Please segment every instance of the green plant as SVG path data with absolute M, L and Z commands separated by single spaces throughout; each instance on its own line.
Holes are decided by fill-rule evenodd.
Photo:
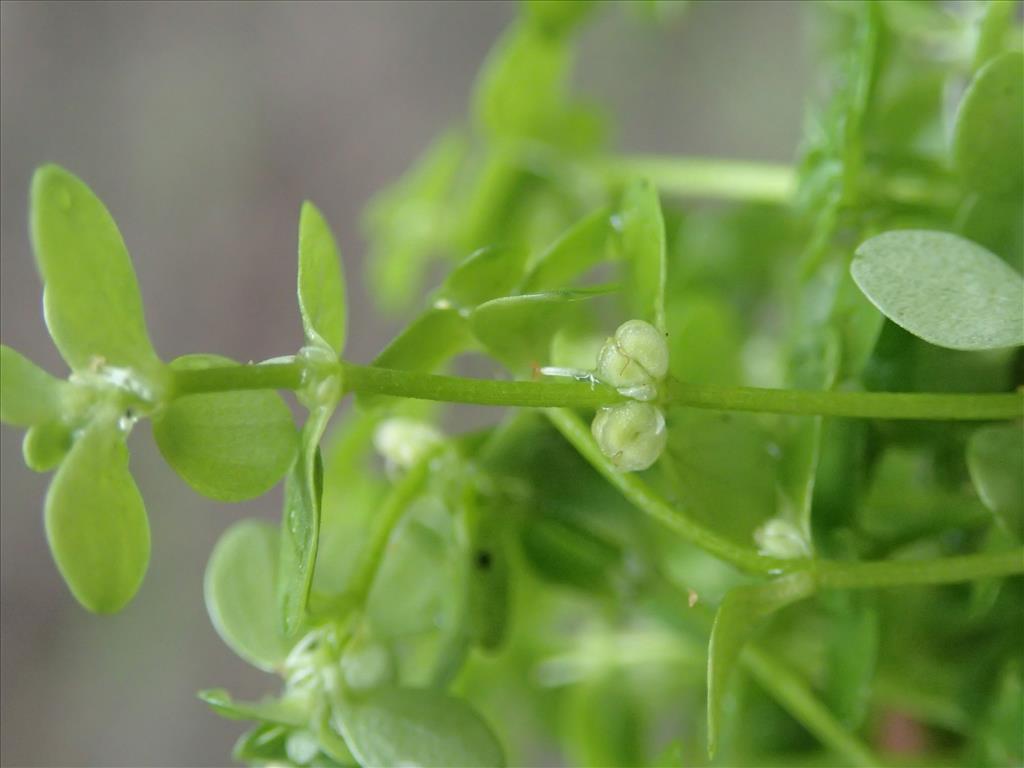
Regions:
M 474 92 L 472 118 L 439 140 L 367 213 L 372 283 L 386 309 L 410 305 L 432 260 L 454 264 L 423 309 L 368 367 L 345 360 L 345 281 L 333 235 L 316 207 L 304 203 L 299 220 L 298 300 L 305 338 L 295 355 L 249 365 L 202 353 L 163 363 L 150 343 L 131 260 L 109 212 L 85 184 L 56 165 L 37 170 L 31 189 L 31 231 L 51 337 L 73 373 L 63 382 L 2 346 L 2 421 L 25 427 L 25 463 L 55 474 L 45 501 L 46 532 L 56 564 L 76 599 L 93 612 L 116 612 L 134 597 L 150 559 L 147 514 L 128 468 L 127 437 L 138 418 L 150 417 L 162 456 L 199 493 L 227 502 L 252 498 L 285 481 L 281 527 L 250 520 L 232 525 L 214 549 L 205 578 L 205 599 L 216 630 L 243 659 L 284 679 L 281 694 L 245 703 L 218 689 L 200 694 L 222 716 L 256 722 L 235 747 L 241 762 L 301 765 L 485 765 L 537 763 L 533 743 L 554 744 L 581 765 L 883 764 L 898 747 L 877 735 L 890 717 L 908 717 L 927 739 L 913 761 L 1003 765 L 1021 761 L 1024 598 L 1024 409 L 1023 60 L 1017 4 L 996 0 L 951 11 L 930 3 L 837 3 L 811 9 L 828 38 L 829 98 L 812 113 L 796 169 L 705 159 L 615 156 L 607 147 L 607 119 L 566 88 L 576 32 L 599 5 L 528 0 L 485 64 Z M 492 428 L 449 435 L 432 401 L 509 406 Z M 439 374 L 463 353 L 486 354 L 510 375 L 486 380 Z M 359 403 L 320 449 L 332 412 L 346 393 Z M 944 132 L 943 93 L 964 84 L 950 132 Z M 309 415 L 300 430 L 277 390 L 291 391 Z M 690 197 L 728 200 L 723 207 L 693 207 Z

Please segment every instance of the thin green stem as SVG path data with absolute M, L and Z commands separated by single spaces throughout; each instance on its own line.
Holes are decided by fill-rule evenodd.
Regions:
M 774 203 L 786 203 L 791 199 L 796 187 L 795 172 L 791 166 L 721 159 L 639 155 L 619 157 L 610 160 L 605 167 L 606 174 L 613 180 L 626 180 L 637 177 L 647 178 L 662 192 L 675 195 L 716 199 L 741 200 Z
M 197 369 L 176 369 L 172 371 L 173 377 L 172 391 L 174 396 L 238 390 L 278 389 L 297 390 L 302 386 L 304 366 L 298 362 L 288 363 L 236 364 Z
M 664 402 L 674 405 L 711 409 L 883 419 L 942 420 L 994 420 L 1024 417 L 1024 392 L 993 394 L 943 394 L 786 390 L 743 387 L 725 387 L 689 384 L 671 378 L 667 381 Z
M 533 407 L 597 407 L 619 401 L 623 398 L 614 390 L 602 384 L 570 379 L 559 380 L 519 381 L 473 379 L 359 365 L 343 362 L 343 378 L 345 391 L 366 392 L 411 398 L 487 405 Z
M 785 560 L 764 556 L 751 549 L 739 546 L 704 527 L 667 502 L 635 473 L 619 472 L 600 451 L 587 425 L 573 412 L 565 409 L 550 409 L 545 412 L 552 423 L 577 451 L 636 507 L 695 545 L 744 570 L 765 574 L 801 569 L 808 565 L 804 560 Z
M 889 560 L 874 562 L 853 562 L 821 561 L 815 564 L 815 576 L 819 587 L 831 589 L 872 588 L 917 585 L 936 585 L 1024 574 L 1024 547 L 1004 552 L 977 554 L 922 560 Z
M 840 755 L 852 765 L 876 768 L 882 764 L 869 748 L 843 726 L 797 674 L 766 651 L 751 642 L 741 653 L 741 663 L 776 700 L 825 745 Z

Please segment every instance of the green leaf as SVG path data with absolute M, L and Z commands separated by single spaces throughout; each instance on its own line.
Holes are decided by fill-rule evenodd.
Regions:
M 30 360 L 6 345 L 0 345 L 0 421 L 17 426 L 29 426 L 59 419 L 63 416 L 63 401 L 70 386 L 67 382 L 57 379 L 41 369 Z
M 522 247 L 504 246 L 492 246 L 477 250 L 457 265 L 447 277 L 438 294 L 435 304 L 444 306 L 453 305 L 458 308 L 470 309 L 485 301 L 507 295 L 520 281 L 526 260 L 526 252 Z
M 525 559 L 540 578 L 547 582 L 573 587 L 582 591 L 612 593 L 617 576 L 621 575 L 624 557 L 621 548 L 581 526 L 546 515 L 538 515 L 521 526 L 520 539 Z
M 211 555 L 204 577 L 204 598 L 213 625 L 224 642 L 249 663 L 268 672 L 278 670 L 292 646 L 283 635 L 275 591 L 275 584 L 280 546 L 279 531 L 269 523 L 255 520 L 244 520 L 230 527 L 220 538 Z
M 953 158 L 957 170 L 969 188 L 983 193 L 1002 194 L 1019 193 L 1024 187 L 1024 52 L 1012 51 L 1000 55 L 990 61 L 978 72 L 965 93 L 957 113 L 953 137 Z
M 150 532 L 143 501 L 129 471 L 128 454 L 123 435 L 115 421 L 97 421 L 87 427 L 77 440 L 51 483 L 45 502 L 45 525 L 47 537 L 56 565 L 76 599 L 89 610 L 98 613 L 113 613 L 123 608 L 137 592 L 147 569 L 150 552 Z
M 580 302 L 609 294 L 611 289 L 600 287 L 589 289 L 556 291 L 495 299 L 478 306 L 470 316 L 470 325 L 475 336 L 493 354 L 513 371 L 524 372 L 547 361 L 552 336 L 561 326 L 567 324 L 574 313 L 581 311 Z
M 177 398 L 153 417 L 153 434 L 161 453 L 170 466 L 200 494 L 222 501 L 235 502 L 263 495 L 283 477 L 293 462 L 298 445 L 297 432 L 290 409 L 277 392 L 269 390 L 254 390 L 195 394 Z M 215 355 L 189 355 L 173 360 L 171 367 L 179 370 L 198 369 L 234 362 L 227 358 Z
M 461 766 L 504 766 L 504 756 L 498 740 L 483 719 L 465 702 L 434 689 L 395 688 L 388 687 L 375 690 L 365 697 L 350 703 L 334 712 L 348 747 L 362 766 L 416 765 L 423 768 Z
M 828 668 L 827 689 L 832 710 L 845 727 L 855 730 L 860 728 L 867 714 L 879 648 L 879 615 L 873 594 L 862 592 L 837 592 L 822 595 L 828 621 Z
M 298 256 L 298 299 L 306 340 L 308 344 L 325 343 L 339 356 L 343 353 L 346 335 L 346 297 L 345 282 L 339 250 L 329 227 L 319 210 L 307 200 L 302 206 L 300 215 Z
M 208 689 L 199 692 L 198 697 L 207 704 L 217 713 L 229 719 L 238 720 L 255 720 L 301 728 L 307 724 L 308 716 L 305 706 L 293 701 L 267 697 L 257 702 L 242 702 L 235 700 L 225 689 Z M 267 532 L 268 527 L 260 523 L 260 528 Z M 269 533 L 277 533 L 271 528 Z
M 109 366 L 133 369 L 147 378 L 158 376 L 161 364 L 152 347 L 144 321 L 142 301 L 131 260 L 116 224 L 104 205 L 82 181 L 58 166 L 48 165 L 37 170 L 32 180 L 30 229 L 36 258 L 44 283 L 44 306 L 47 325 L 57 347 L 71 368 L 76 372 L 89 371 L 100 361 Z
M 243 734 L 234 745 L 232 756 L 235 761 L 252 765 L 289 765 L 286 745 L 289 729 L 278 724 L 265 724 L 256 726 Z
M 564 35 L 571 32 L 593 11 L 597 4 L 594 0 L 524 0 L 526 19 L 548 33 L 556 35 Z
M 726 594 L 716 614 L 710 637 L 708 653 L 708 693 L 707 706 L 708 752 L 712 757 L 717 749 L 719 724 L 723 713 L 723 698 L 726 686 L 746 642 L 754 633 L 760 622 L 782 608 L 807 597 L 814 592 L 813 576 L 806 573 L 795 573 L 764 584 L 735 588 Z
M 522 284 L 520 293 L 531 293 L 568 287 L 569 283 L 603 260 L 607 255 L 607 243 L 611 228 L 610 211 L 606 208 L 602 208 L 583 218 L 567 230 L 553 243 L 536 258 Z
M 1002 260 L 981 246 L 949 233 L 919 230 L 886 232 L 861 243 L 850 268 L 853 278 L 870 301 L 887 317 L 911 333 L 935 345 L 960 350 L 994 349 L 1024 344 L 1024 279 Z
M 624 194 L 619 224 L 621 237 L 621 247 L 626 263 L 627 282 L 626 293 L 632 316 L 650 322 L 661 330 L 666 330 L 665 309 L 666 257 L 665 224 L 656 188 L 648 180 L 639 180 L 628 187 Z
M 1024 540 L 1024 429 L 1019 423 L 1000 426 L 982 427 L 971 436 L 967 449 L 967 463 L 972 481 L 984 505 L 993 512 L 1009 532 L 1020 540 Z
M 500 509 L 487 508 L 472 527 L 468 550 L 465 554 L 468 559 L 468 609 L 470 636 L 481 648 L 493 652 L 503 645 L 507 634 L 510 606 L 510 570 L 505 532 Z
M 304 621 L 313 579 L 318 547 L 323 485 L 323 467 L 319 444 L 334 406 L 314 409 L 302 431 L 300 453 L 286 479 L 281 530 L 281 544 L 278 577 L 279 602 L 285 635 L 292 636 Z
M 23 458 L 27 466 L 31 469 L 38 472 L 46 472 L 55 468 L 64 458 L 72 447 L 72 437 L 71 430 L 66 424 L 59 422 L 48 422 L 34 425 L 28 429 L 23 440 L 22 447 Z

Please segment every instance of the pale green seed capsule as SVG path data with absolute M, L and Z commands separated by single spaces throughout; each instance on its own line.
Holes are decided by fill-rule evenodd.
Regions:
M 606 341 L 599 354 L 596 373 L 599 379 L 618 389 L 621 393 L 639 400 L 653 400 L 657 393 L 657 383 L 667 375 L 669 364 L 668 346 L 662 333 L 652 325 L 642 320 L 634 319 L 621 324 L 613 336 Z
M 598 411 L 592 424 L 592 432 L 603 454 L 621 471 L 640 471 L 648 468 L 660 457 L 667 440 L 664 416 L 659 409 L 649 403 L 627 402 L 603 408 Z

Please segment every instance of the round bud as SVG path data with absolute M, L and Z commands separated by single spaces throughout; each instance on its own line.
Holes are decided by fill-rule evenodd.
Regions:
M 771 519 L 755 530 L 754 537 L 760 554 L 783 559 L 797 559 L 811 556 L 810 546 L 795 524 L 785 519 L 776 517 Z
M 662 333 L 652 325 L 642 320 L 634 319 L 621 324 L 612 338 L 607 339 L 598 356 L 597 371 L 598 378 L 629 396 L 642 400 L 652 400 L 656 394 L 656 383 L 667 375 L 669 364 L 669 355 L 667 343 Z
M 388 462 L 401 469 L 409 469 L 430 451 L 443 442 L 444 438 L 443 434 L 429 423 L 397 417 L 384 421 L 376 428 L 373 438 L 374 447 Z
M 665 447 L 667 436 L 664 417 L 660 410 L 653 405 L 637 402 L 628 402 L 603 408 L 598 411 L 592 424 L 592 432 L 603 454 L 621 471 L 640 471 L 648 468 L 657 460 Z

